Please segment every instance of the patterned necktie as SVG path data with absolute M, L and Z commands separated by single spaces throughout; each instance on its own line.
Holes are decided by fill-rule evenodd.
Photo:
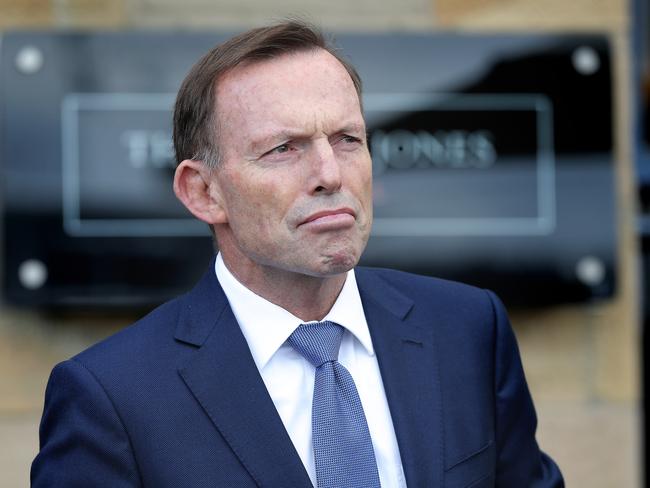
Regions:
M 316 368 L 312 412 L 312 427 L 317 483 L 318 488 L 380 488 L 378 471 L 368 427 L 359 396 L 353 379 L 347 369 L 338 362 L 338 354 L 344 328 L 333 322 L 326 321 L 318 323 L 301 324 L 288 339 L 290 345 Z

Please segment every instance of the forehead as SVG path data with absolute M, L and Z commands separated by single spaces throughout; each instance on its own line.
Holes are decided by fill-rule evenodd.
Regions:
M 320 87 L 322 91 L 326 91 L 330 86 L 335 85 L 355 90 L 353 82 L 345 68 L 332 54 L 321 48 L 315 48 L 308 50 L 295 52 L 264 60 L 245 62 L 230 70 L 217 81 L 217 96 L 255 95 L 261 88 L 266 95 L 280 94 L 283 87 L 289 86 Z M 324 84 L 319 82 L 326 80 L 329 82 Z
M 228 133 L 230 129 L 254 131 L 275 124 L 294 124 L 303 125 L 308 119 L 317 124 L 333 123 L 338 118 L 361 118 L 359 99 L 350 75 L 339 61 L 323 48 L 306 51 L 288 54 L 273 59 L 239 65 L 218 80 L 216 88 L 217 117 L 222 132 Z

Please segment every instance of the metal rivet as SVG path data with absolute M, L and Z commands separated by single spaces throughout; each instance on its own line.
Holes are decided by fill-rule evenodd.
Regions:
M 574 67 L 577 72 L 585 76 L 594 74 L 600 67 L 600 59 L 598 54 L 592 47 L 586 46 L 582 46 L 576 49 L 575 49 L 572 55 L 572 62 Z
M 44 63 L 44 57 L 43 53 L 39 48 L 29 45 L 31 46 L 26 46 L 20 49 L 17 54 L 15 60 L 15 64 L 18 71 L 24 74 L 34 74 L 40 70 Z
M 19 280 L 23 287 L 31 290 L 35 290 L 42 287 L 46 282 L 48 275 L 47 268 L 42 261 L 35 259 L 29 259 L 20 264 L 18 271 Z
M 593 256 L 585 256 L 578 261 L 575 269 L 576 275 L 579 281 L 588 286 L 596 286 L 601 284 L 605 278 L 605 266 L 601 259 Z

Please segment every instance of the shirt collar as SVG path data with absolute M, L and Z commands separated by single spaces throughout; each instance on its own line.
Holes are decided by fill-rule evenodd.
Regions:
M 256 294 L 241 284 L 227 268 L 220 253 L 215 262 L 215 272 L 248 344 L 255 362 L 259 370 L 263 369 L 271 358 L 293 332 L 303 321 L 286 310 Z M 344 285 L 332 308 L 323 320 L 327 320 L 338 323 L 351 333 L 362 345 L 369 355 L 375 355 L 358 289 L 354 271 L 349 270 Z

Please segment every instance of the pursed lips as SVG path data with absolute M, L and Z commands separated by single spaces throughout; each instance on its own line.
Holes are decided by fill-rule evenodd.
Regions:
M 299 226 L 310 224 L 314 226 L 321 225 L 327 226 L 334 225 L 349 225 L 353 223 L 356 218 L 355 212 L 349 208 L 346 207 L 337 209 L 320 211 L 312 214 L 299 224 Z

